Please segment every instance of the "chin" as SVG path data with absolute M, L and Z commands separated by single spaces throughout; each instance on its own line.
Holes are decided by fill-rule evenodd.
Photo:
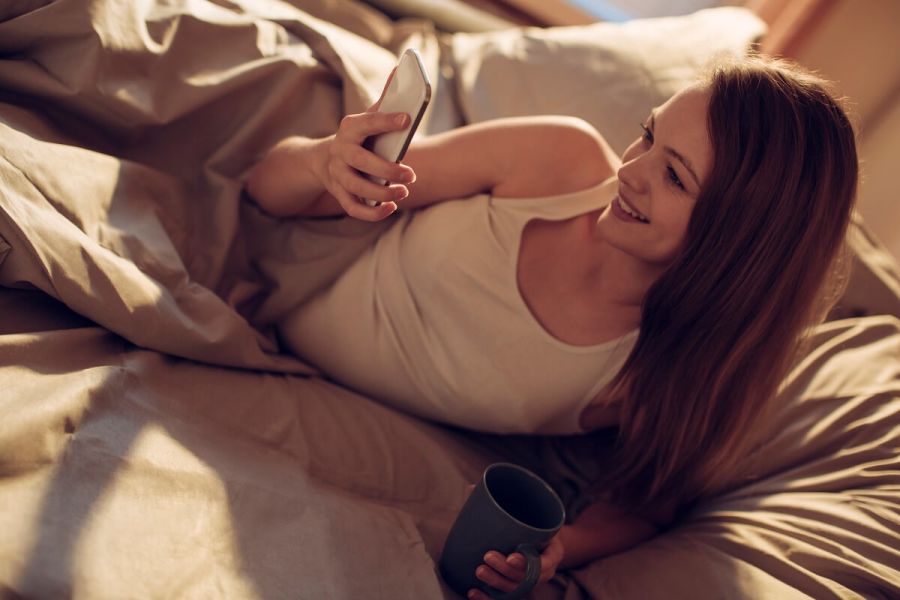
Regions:
M 639 253 L 641 247 L 646 248 L 646 243 L 642 243 L 641 232 L 634 227 L 624 224 L 611 214 L 610 208 L 606 208 L 596 221 L 594 229 L 594 238 L 597 240 L 629 254 Z
M 595 239 L 619 253 L 624 254 L 639 262 L 655 269 L 665 268 L 672 263 L 677 254 L 674 250 L 655 247 L 652 241 L 641 235 L 633 227 L 624 226 L 606 210 L 597 221 L 594 233 Z

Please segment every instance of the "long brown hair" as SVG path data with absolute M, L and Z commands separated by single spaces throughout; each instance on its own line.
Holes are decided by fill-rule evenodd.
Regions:
M 682 506 L 727 482 L 758 429 L 760 419 L 794 359 L 805 329 L 823 312 L 821 304 L 840 256 L 856 193 L 858 165 L 853 129 L 845 113 L 819 77 L 783 61 L 756 57 L 718 64 L 707 77 L 711 96 L 707 119 L 715 157 L 712 170 L 697 200 L 680 254 L 648 291 L 643 303 L 640 331 L 635 347 L 609 389 L 622 405 L 616 458 L 603 485 L 629 507 Z

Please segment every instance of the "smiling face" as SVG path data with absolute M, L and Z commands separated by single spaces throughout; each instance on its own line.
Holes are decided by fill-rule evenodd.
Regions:
M 712 168 L 712 148 L 707 123 L 709 91 L 705 86 L 696 85 L 680 92 L 654 111 L 642 125 L 643 133 L 624 153 L 622 166 L 618 170 L 619 192 L 599 217 L 595 231 L 597 237 L 642 262 L 656 266 L 666 266 L 675 258 L 682 244 L 693 208 L 702 185 Z

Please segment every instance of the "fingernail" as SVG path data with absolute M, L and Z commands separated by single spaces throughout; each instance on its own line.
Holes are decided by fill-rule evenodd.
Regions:
M 470 590 L 467 594 L 468 599 L 472 599 L 476 598 L 476 593 L 474 590 Z
M 399 114 L 394 117 L 395 122 L 398 126 L 402 126 L 406 125 L 408 119 L 408 115 L 404 114 Z

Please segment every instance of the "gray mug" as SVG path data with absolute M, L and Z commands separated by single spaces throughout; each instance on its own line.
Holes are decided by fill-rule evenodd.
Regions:
M 540 550 L 559 530 L 565 522 L 565 512 L 562 502 L 552 488 L 534 473 L 522 467 L 507 463 L 495 463 L 486 468 L 480 482 L 473 490 L 462 508 L 447 537 L 439 563 L 441 575 L 449 586 L 464 597 L 470 588 L 476 588 L 499 600 L 515 600 L 526 596 L 536 584 L 540 574 Z M 506 555 L 519 551 L 526 559 L 526 577 L 516 589 L 508 593 L 499 592 L 475 577 L 475 569 L 484 562 L 483 557 L 490 549 Z

